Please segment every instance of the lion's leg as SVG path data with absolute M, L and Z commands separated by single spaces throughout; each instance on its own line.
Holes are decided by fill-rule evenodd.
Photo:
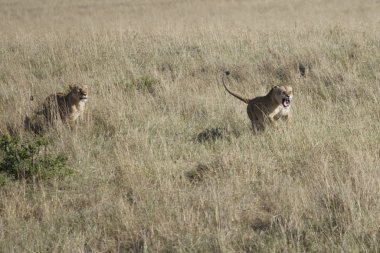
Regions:
M 271 117 L 268 117 L 268 121 L 269 121 L 272 127 L 277 128 L 278 126 L 275 119 Z
M 254 122 L 256 123 L 254 124 L 261 125 L 263 128 L 266 120 L 266 117 L 262 111 L 253 109 L 251 112 L 252 116 L 251 121 Z
M 256 120 L 252 121 L 251 120 L 252 127 L 252 131 L 253 129 L 254 133 L 258 133 L 264 131 L 265 129 L 265 125 L 260 122 Z
M 264 126 L 260 121 L 256 114 L 248 107 L 247 113 L 248 113 L 249 118 L 251 121 L 253 131 L 256 133 L 260 131 L 264 130 Z
M 291 122 L 292 118 L 290 113 L 288 113 L 284 115 L 281 117 L 282 122 L 283 120 L 288 126 L 290 122 Z
M 66 124 L 70 130 L 71 131 L 76 131 L 77 129 L 77 125 L 75 121 L 68 121 Z

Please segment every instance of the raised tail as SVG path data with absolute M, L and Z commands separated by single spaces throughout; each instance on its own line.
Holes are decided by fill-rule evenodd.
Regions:
M 224 86 L 228 93 L 229 93 L 233 96 L 237 98 L 247 104 L 249 103 L 249 99 L 243 97 L 235 93 L 234 93 L 228 89 L 226 85 L 225 86 L 224 78 L 230 74 L 230 72 L 229 71 L 225 71 L 222 77 L 222 82 Z

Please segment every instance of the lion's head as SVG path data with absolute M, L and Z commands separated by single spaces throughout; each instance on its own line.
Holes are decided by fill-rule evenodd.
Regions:
M 272 89 L 275 99 L 276 100 L 278 104 L 282 104 L 284 108 L 288 108 L 290 105 L 293 97 L 292 88 L 291 86 L 274 86 Z
M 80 101 L 86 102 L 88 98 L 87 92 L 88 88 L 87 84 L 82 86 L 69 86 L 70 91 L 69 94 L 71 98 L 72 99 L 79 102 Z

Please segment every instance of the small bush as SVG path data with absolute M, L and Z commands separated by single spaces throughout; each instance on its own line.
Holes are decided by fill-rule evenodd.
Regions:
M 154 93 L 154 92 L 156 88 L 160 83 L 161 82 L 157 79 L 150 77 L 142 77 L 138 79 L 132 81 L 132 86 L 136 88 L 138 90 L 144 92 Z
M 127 91 L 134 90 L 141 91 L 139 92 L 154 94 L 155 91 L 157 87 L 160 83 L 160 80 L 148 76 L 145 76 L 129 81 L 124 80 L 116 82 L 115 85 L 116 85 Z
M 61 177 L 72 174 L 72 170 L 68 168 L 66 164 L 68 158 L 62 154 L 49 154 L 46 149 L 49 143 L 46 139 L 42 138 L 21 140 L 17 137 L 13 137 L 6 135 L 1 137 L 0 138 L 0 185 L 4 185 L 8 180 L 44 180 L 57 177 Z
M 196 136 L 195 138 L 196 142 L 202 143 L 207 142 L 214 142 L 218 139 L 222 139 L 224 136 L 223 131 L 224 129 L 217 127 L 215 128 L 208 128 L 203 131 Z
M 203 180 L 208 172 L 210 171 L 210 168 L 206 165 L 202 164 L 198 164 L 195 168 L 191 170 L 186 172 L 185 175 L 187 178 L 191 183 L 195 183 L 203 181 Z
M 212 143 L 223 139 L 229 142 L 231 141 L 231 137 L 233 137 L 237 138 L 241 135 L 237 129 L 233 129 L 229 130 L 225 128 L 217 127 L 213 128 L 208 128 L 199 133 L 194 137 L 194 141 L 198 143 Z

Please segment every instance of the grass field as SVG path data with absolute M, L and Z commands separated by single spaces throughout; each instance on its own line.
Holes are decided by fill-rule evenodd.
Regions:
M 0 0 L 0 135 L 8 133 L 10 127 L 24 139 L 34 138 L 22 128 L 24 116 L 31 115 L 49 93 L 67 90 L 69 84 L 88 84 L 90 88 L 87 113 L 75 130 L 60 126 L 44 134 L 50 141 L 49 152 L 68 156 L 67 164 L 75 172 L 70 176 L 37 181 L 15 180 L 0 186 L 0 252 L 380 252 L 380 2 L 373 0 L 320 0 L 316 1 L 284 0 L 249 1 L 245 0 L 140 0 L 63 0 Z M 228 94 L 219 81 L 224 69 L 231 70 L 231 89 L 247 97 L 263 95 L 274 85 L 289 84 L 294 90 L 292 122 L 256 135 L 252 133 L 244 104 Z M 306 66 L 306 77 L 300 77 L 299 64 Z

